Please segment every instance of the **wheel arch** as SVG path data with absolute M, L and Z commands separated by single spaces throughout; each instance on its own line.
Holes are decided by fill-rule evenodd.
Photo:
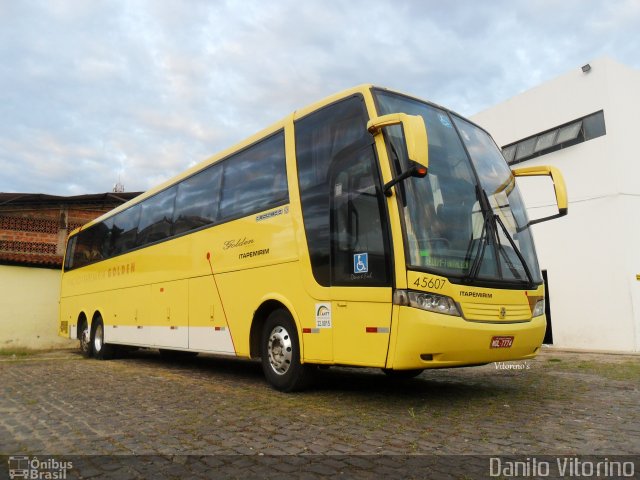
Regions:
M 100 319 L 103 323 L 103 327 L 104 325 L 104 318 L 100 311 L 101 310 L 96 310 L 93 314 L 91 322 L 91 326 L 93 327 L 94 323 L 97 319 Z
M 81 310 L 78 315 L 76 327 L 76 338 L 79 338 L 80 334 L 81 334 L 83 322 L 86 323 L 90 331 L 92 331 L 96 319 L 98 318 L 102 319 L 104 325 L 104 320 L 100 310 L 95 310 L 91 317 L 91 321 L 88 320 L 89 318 L 85 311 L 86 310 Z
M 82 327 L 85 322 L 90 328 L 90 324 L 87 317 L 86 313 L 82 310 L 78 315 L 76 325 L 76 338 L 79 339 L 82 331 Z
M 296 332 L 298 336 L 298 342 L 300 350 L 301 362 L 304 357 L 304 351 L 301 324 L 297 314 L 290 302 L 283 298 L 274 296 L 270 298 L 264 299 L 254 313 L 251 326 L 249 343 L 250 349 L 250 358 L 261 358 L 261 337 L 264 323 L 271 313 L 279 309 L 286 310 L 290 315 L 296 327 Z

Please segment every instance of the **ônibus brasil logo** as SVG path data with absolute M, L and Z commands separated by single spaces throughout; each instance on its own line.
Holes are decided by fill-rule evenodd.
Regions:
M 31 458 L 27 456 L 10 456 L 8 460 L 9 475 L 10 479 L 54 480 L 63 480 L 67 478 L 67 472 L 73 468 L 72 462 L 68 461 L 61 461 L 51 458 L 44 460 L 40 460 L 36 457 Z

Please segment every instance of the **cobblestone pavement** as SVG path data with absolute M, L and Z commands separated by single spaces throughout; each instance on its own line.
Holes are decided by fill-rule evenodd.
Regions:
M 0 455 L 147 455 L 167 457 L 186 455 L 222 455 L 205 458 L 198 468 L 206 472 L 211 463 L 232 457 L 234 462 L 247 460 L 246 454 L 273 459 L 272 455 L 315 454 L 357 462 L 355 455 L 473 454 L 478 455 L 609 455 L 640 454 L 640 356 L 571 353 L 545 349 L 538 359 L 468 368 L 426 371 L 414 380 L 390 380 L 377 369 L 333 368 L 321 372 L 315 386 L 304 393 L 282 394 L 267 386 L 258 363 L 201 356 L 192 360 L 168 361 L 153 351 L 139 351 L 109 362 L 86 359 L 76 352 L 62 351 L 14 357 L 0 356 Z M 326 463 L 316 468 L 318 477 L 333 472 Z

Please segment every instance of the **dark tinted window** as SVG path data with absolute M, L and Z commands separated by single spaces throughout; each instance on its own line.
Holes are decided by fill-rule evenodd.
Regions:
M 284 138 L 284 132 L 280 132 L 255 145 L 206 169 L 118 214 L 81 232 L 69 240 L 65 269 L 76 268 L 121 254 L 145 245 L 224 220 L 258 212 L 288 201 Z M 221 184 L 224 180 L 224 187 L 221 193 Z
M 113 226 L 111 230 L 111 247 L 110 256 L 117 255 L 135 248 L 136 244 L 136 240 L 141 209 L 139 204 L 119 213 L 113 217 Z
M 74 257 L 75 249 L 78 237 L 77 235 L 68 239 L 65 256 L 65 262 L 64 266 L 65 270 L 70 269 L 74 267 Z
M 145 200 L 141 204 L 141 212 L 136 243 L 139 246 L 155 242 L 171 236 L 172 232 L 172 222 L 174 211 L 174 206 L 177 187 L 174 186 L 159 193 Z
M 344 156 L 346 152 L 358 146 L 372 143 L 372 138 L 366 128 L 367 115 L 362 97 L 356 96 L 326 107 L 297 121 L 295 125 L 297 164 L 304 223 L 312 268 L 316 280 L 320 285 L 330 286 L 330 201 L 331 197 L 330 174 L 330 166 Z
M 77 268 L 106 258 L 105 254 L 104 243 L 108 241 L 109 235 L 108 227 L 104 223 L 100 223 L 80 232 L 70 243 L 70 247 L 67 252 L 68 257 L 67 262 L 68 267 Z
M 103 227 L 103 233 L 101 237 L 101 247 L 102 257 L 106 259 L 113 255 L 113 231 L 114 217 L 110 217 L 102 223 Z
M 386 285 L 390 283 L 386 225 L 381 184 L 372 146 L 365 146 L 335 164 L 331 174 L 331 183 L 332 189 L 331 202 L 332 285 Z
M 177 193 L 173 221 L 175 235 L 198 228 L 216 222 L 218 210 L 222 164 L 217 164 L 185 180 L 179 184 Z
M 284 134 L 281 132 L 245 150 L 223 162 L 223 171 L 222 196 L 220 206 L 220 218 L 225 219 L 239 217 L 264 210 L 288 200 L 284 143 Z

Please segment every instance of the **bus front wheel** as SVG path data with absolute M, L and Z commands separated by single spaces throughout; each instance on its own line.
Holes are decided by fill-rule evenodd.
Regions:
M 263 370 L 266 378 L 273 387 L 284 392 L 292 392 L 307 387 L 312 379 L 312 367 L 301 363 L 299 341 L 295 324 L 290 314 L 286 310 L 278 309 L 269 315 L 263 327 L 261 346 L 261 358 Z
M 105 360 L 113 358 L 114 354 L 114 349 L 113 345 L 105 344 L 104 325 L 101 317 L 99 315 L 92 323 L 91 346 L 93 355 L 96 359 Z

